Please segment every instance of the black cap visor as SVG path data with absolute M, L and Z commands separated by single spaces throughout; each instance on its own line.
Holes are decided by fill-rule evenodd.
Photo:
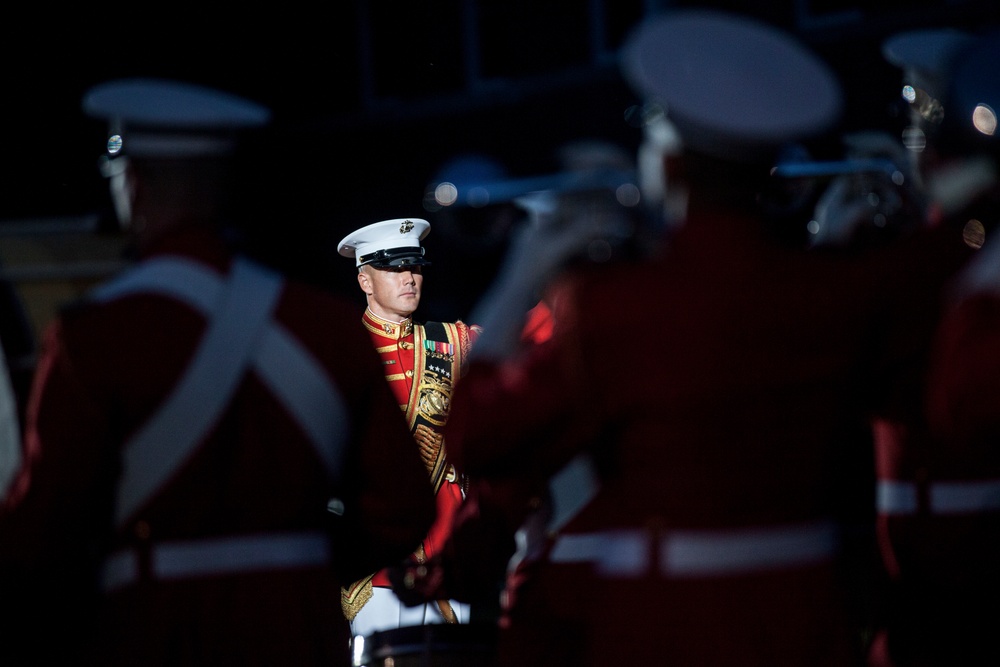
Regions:
M 386 268 L 431 265 L 424 257 L 425 248 L 421 247 L 401 247 L 395 248 L 382 249 L 360 257 L 360 265 L 371 265 L 377 268 Z

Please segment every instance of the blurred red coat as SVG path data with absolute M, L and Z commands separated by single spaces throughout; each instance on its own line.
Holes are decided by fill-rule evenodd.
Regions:
M 436 499 L 437 516 L 433 525 L 424 538 L 416 555 L 417 562 L 423 562 L 439 553 L 448 538 L 454 517 L 464 498 L 462 478 L 451 462 L 440 430 L 447 419 L 453 389 L 460 380 L 468 353 L 480 330 L 463 322 L 419 324 L 408 318 L 400 322 L 393 322 L 383 319 L 366 309 L 361 321 L 380 358 L 387 383 L 422 454 Z M 345 614 L 352 620 L 369 599 L 371 587 L 391 588 L 388 571 L 383 569 L 350 584 L 342 593 Z
M 501 645 L 501 664 L 849 665 L 862 663 L 862 642 L 837 546 L 845 529 L 871 529 L 873 468 L 870 437 L 858 436 L 926 345 L 933 306 L 926 301 L 927 288 L 955 269 L 962 239 L 934 231 L 871 254 L 809 251 L 768 239 L 760 220 L 729 214 L 692 202 L 691 216 L 660 257 L 648 262 L 610 266 L 579 274 L 557 313 L 554 337 L 521 359 L 500 365 L 473 363 L 455 400 L 446 431 L 452 458 L 474 478 L 499 479 L 518 474 L 551 475 L 581 451 L 591 455 L 601 482 L 596 497 L 556 536 L 552 550 L 518 591 Z

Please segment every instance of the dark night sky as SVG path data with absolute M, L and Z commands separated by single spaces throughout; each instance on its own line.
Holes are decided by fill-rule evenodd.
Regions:
M 245 2 L 223 12 L 207 1 L 177 0 L 168 4 L 154 2 L 75 4 L 59 7 L 42 1 L 5 8 L 0 25 L 0 123 L 3 153 L 0 162 L 0 262 L 9 270 L 12 256 L 36 264 L 37 240 L 25 244 L 8 234 L 19 222 L 40 220 L 69 228 L 71 221 L 98 216 L 113 230 L 107 185 L 96 169 L 107 136 L 103 125 L 81 115 L 80 100 L 90 86 L 116 77 L 147 75 L 190 80 L 246 95 L 271 106 L 281 132 L 259 174 L 272 185 L 278 209 L 265 208 L 275 258 L 287 267 L 358 297 L 351 263 L 335 256 L 335 243 L 352 229 L 385 218 L 420 216 L 430 218 L 435 230 L 424 242 L 433 261 L 419 319 L 461 318 L 497 268 L 484 256 L 448 239 L 445 228 L 422 208 L 423 189 L 444 161 L 460 153 L 480 152 L 501 161 L 513 177 L 546 174 L 555 170 L 555 149 L 572 138 L 603 138 L 634 152 L 640 131 L 625 122 L 624 111 L 637 101 L 621 80 L 613 57 L 624 36 L 643 14 L 660 6 L 699 5 L 730 9 L 761 18 L 800 35 L 834 66 L 845 87 L 847 115 L 843 129 L 902 129 L 898 72 L 885 63 L 878 48 L 885 37 L 910 27 L 951 26 L 977 31 L 998 25 L 996 0 L 687 0 L 579 0 L 545 3 L 534 0 L 431 0 L 406 4 L 347 0 L 320 5 L 314 2 Z M 56 308 L 85 283 L 19 279 L 37 334 Z M 120 234 L 65 241 L 74 234 L 46 236 L 45 251 L 61 273 L 69 263 L 93 259 L 92 240 L 116 247 Z
M 327 3 L 243 3 L 226 12 L 187 0 L 170 3 L 101 4 L 58 9 L 47 3 L 24 4 L 0 22 L 3 158 L 0 168 L 0 222 L 107 212 L 107 191 L 95 165 L 104 143 L 104 128 L 80 114 L 80 99 L 90 85 L 119 76 L 152 75 L 192 80 L 244 94 L 271 105 L 287 140 L 268 167 L 289 197 L 289 218 L 314 218 L 329 238 L 381 218 L 420 214 L 422 190 L 438 165 L 456 153 L 475 151 L 494 155 L 518 174 L 532 175 L 552 170 L 555 147 L 566 140 L 582 136 L 603 137 L 633 149 L 639 133 L 624 121 L 624 110 L 635 101 L 618 77 L 612 54 L 636 19 L 659 3 L 634 0 L 554 3 L 520 0 L 497 2 L 448 0 L 414 3 L 366 3 L 362 0 Z M 798 32 L 840 72 L 847 93 L 848 123 L 861 127 L 893 126 L 899 75 L 883 62 L 877 46 L 887 34 L 910 27 L 949 25 L 976 29 L 996 24 L 996 2 L 981 0 L 819 0 L 777 3 L 725 0 L 714 2 L 663 2 L 659 5 L 709 5 L 744 11 Z M 603 12 L 598 33 L 590 22 L 595 8 Z M 476 9 L 476 17 L 461 14 L 462 7 Z

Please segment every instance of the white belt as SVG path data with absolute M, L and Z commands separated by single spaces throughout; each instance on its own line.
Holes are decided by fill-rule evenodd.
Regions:
M 328 535 L 317 532 L 307 533 L 222 537 L 224 538 L 156 543 L 149 546 L 149 576 L 155 580 L 175 580 L 214 575 L 229 575 L 269 570 L 278 570 L 324 565 L 330 562 L 331 553 Z M 105 561 L 102 571 L 102 586 L 104 591 L 109 592 L 136 582 L 144 575 L 140 566 L 140 554 L 136 548 L 115 552 Z
M 837 530 L 832 521 L 764 528 L 711 531 L 690 530 L 668 531 L 659 536 L 642 528 L 559 535 L 549 558 L 555 562 L 592 562 L 598 573 L 608 577 L 632 577 L 645 575 L 652 571 L 651 564 L 655 546 L 658 557 L 657 569 L 663 576 L 676 577 L 739 575 L 792 566 L 801 566 L 833 558 L 837 548 Z
M 963 482 L 935 482 L 928 485 L 928 498 L 930 513 L 939 515 L 996 511 L 1000 509 L 1000 479 Z M 881 514 L 900 515 L 909 515 L 916 514 L 918 509 L 918 494 L 916 482 L 889 480 L 879 482 L 877 488 L 877 509 Z

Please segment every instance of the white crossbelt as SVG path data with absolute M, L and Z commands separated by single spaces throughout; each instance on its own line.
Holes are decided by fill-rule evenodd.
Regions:
M 330 561 L 331 549 L 328 537 L 320 532 L 232 536 L 209 539 L 155 543 L 148 546 L 149 566 L 148 575 L 154 580 L 178 580 L 209 576 L 229 575 L 327 565 Z M 113 553 L 104 563 L 101 575 L 101 583 L 104 591 L 109 592 L 139 581 L 143 574 L 138 551 L 134 548 Z
M 329 380 L 309 351 L 278 323 L 267 316 L 283 284 L 277 274 L 245 260 L 235 260 L 230 281 L 205 265 L 177 257 L 153 259 L 94 291 L 92 297 L 101 302 L 139 293 L 156 293 L 178 299 L 210 319 L 208 332 L 190 367 L 158 413 L 134 436 L 125 449 L 125 474 L 119 494 L 118 522 L 123 525 L 190 453 L 220 411 L 248 366 L 253 370 L 309 436 L 331 477 L 339 477 L 341 452 L 349 421 L 339 389 Z
M 1000 479 L 969 481 L 934 482 L 928 485 L 927 495 L 930 513 L 939 515 L 964 514 L 1000 511 Z M 880 480 L 877 485 L 876 502 L 877 509 L 880 513 L 888 515 L 912 515 L 918 512 L 918 488 L 915 482 L 895 480 Z
M 562 563 L 592 563 L 598 574 L 609 578 L 644 576 L 655 570 L 664 576 L 672 578 L 745 575 L 781 568 L 807 565 L 828 560 L 835 555 L 838 544 L 836 525 L 831 522 L 815 522 L 762 528 L 711 531 L 693 530 L 667 531 L 658 535 L 643 529 L 626 529 L 562 535 L 557 538 L 550 555 L 551 561 Z M 658 561 L 653 565 L 654 551 Z

